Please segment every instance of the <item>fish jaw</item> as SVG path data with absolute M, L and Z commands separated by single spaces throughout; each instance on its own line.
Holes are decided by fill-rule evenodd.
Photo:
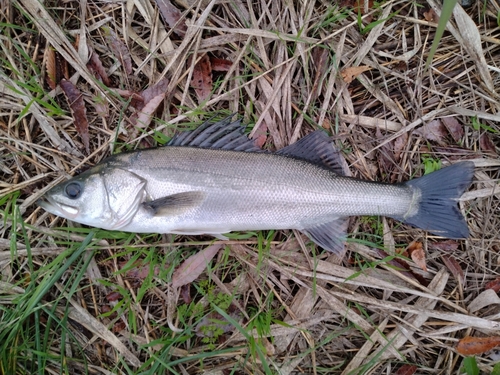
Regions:
M 78 216 L 79 211 L 78 207 L 68 205 L 60 203 L 55 202 L 50 196 L 44 196 L 36 201 L 36 204 L 41 207 L 46 211 L 55 215 L 63 217 L 68 219 L 73 220 Z

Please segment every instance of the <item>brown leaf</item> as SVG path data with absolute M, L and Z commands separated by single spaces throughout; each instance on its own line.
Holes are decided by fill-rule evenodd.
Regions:
M 450 271 L 455 278 L 455 279 L 461 283 L 461 285 L 464 285 L 465 280 L 464 275 L 464 273 L 460 265 L 456 260 L 455 258 L 447 255 L 443 255 L 445 256 L 442 256 L 443 261 L 446 266 Z
M 110 86 L 111 84 L 109 77 L 100 59 L 98 54 L 94 51 L 92 51 L 90 60 L 88 64 L 91 70 L 92 70 L 100 77 L 102 81 L 106 86 Z
M 210 58 L 212 69 L 214 71 L 221 71 L 219 72 L 229 71 L 233 64 L 231 61 L 224 59 L 217 58 L 213 57 Z
M 263 147 L 267 140 L 267 134 L 268 128 L 266 123 L 265 120 L 264 120 L 259 127 L 255 132 L 252 138 L 256 141 L 254 143 L 257 147 L 261 148 Z
M 111 28 L 105 26 L 103 28 L 105 36 L 110 46 L 111 51 L 112 51 L 116 58 L 118 58 L 122 65 L 127 75 L 131 75 L 133 72 L 132 62 L 130 54 L 128 48 L 125 44 L 116 34 Z
M 191 83 L 191 87 L 194 88 L 200 102 L 204 101 L 210 95 L 212 88 L 212 71 L 209 57 L 205 54 L 198 62 L 194 67 Z
M 472 355 L 476 355 L 484 353 L 496 347 L 500 346 L 500 337 L 496 336 L 488 337 L 475 337 L 467 336 L 460 340 L 456 348 L 457 352 L 462 355 L 468 356 Z
M 342 70 L 341 73 L 342 77 L 346 83 L 350 83 L 358 76 L 364 72 L 367 71 L 371 70 L 372 68 L 368 66 L 358 66 L 356 67 L 349 67 Z
M 342 7 L 353 8 L 353 11 L 357 13 L 364 14 L 365 14 L 364 0 L 342 0 L 339 2 L 339 6 Z M 368 5 L 368 10 L 374 9 L 373 8 L 374 4 L 374 0 L 369 0 Z
M 143 105 L 145 105 L 159 95 L 163 94 L 166 95 L 167 90 L 169 82 L 168 78 L 163 78 L 155 84 L 150 86 L 144 90 L 140 94 L 143 99 Z M 138 109 L 142 109 L 142 107 L 140 107 L 134 106 Z
M 400 60 L 394 67 L 394 69 L 398 70 L 403 72 L 408 70 L 408 66 L 407 62 Z
M 434 249 L 436 249 L 447 252 L 452 252 L 457 250 L 459 245 L 458 241 L 452 240 L 443 240 L 445 241 L 434 242 L 430 242 L 429 246 Z
M 441 121 L 448 131 L 456 143 L 460 142 L 462 138 L 464 135 L 463 125 L 460 124 L 456 118 L 457 117 L 442 117 Z
M 152 271 L 154 275 L 158 275 L 160 271 L 159 265 L 154 266 L 154 270 L 151 270 L 151 265 L 148 263 L 144 263 L 140 261 L 136 261 L 126 272 L 125 275 L 128 280 L 133 281 L 134 287 L 136 283 L 137 284 L 142 283 L 148 276 Z M 129 263 L 125 261 L 119 264 L 120 269 L 123 269 Z
M 140 111 L 136 119 L 132 124 L 137 127 L 142 129 L 146 128 L 151 122 L 154 114 L 158 107 L 163 101 L 165 97 L 165 92 L 151 99 Z
M 395 158 L 396 160 L 400 160 L 401 156 L 402 153 L 405 148 L 408 141 L 408 133 L 405 133 L 398 137 L 394 140 L 394 152 Z
M 439 17 L 436 13 L 431 7 L 428 11 L 423 13 L 424 17 L 426 21 L 435 23 L 439 23 Z
M 180 289 L 180 295 L 182 299 L 185 304 L 188 304 L 192 302 L 192 299 L 190 293 L 190 284 L 185 284 L 187 285 L 183 285 Z
M 416 241 L 412 241 L 414 242 L 410 243 L 407 249 L 408 252 L 413 261 L 422 269 L 427 272 L 425 253 L 421 242 Z
M 500 290 L 500 277 L 497 277 L 496 279 L 489 282 L 485 285 L 485 289 L 491 289 L 495 291 L 497 294 Z
M 104 99 L 101 95 L 93 97 L 93 104 L 95 111 L 98 116 L 107 117 L 109 116 L 109 107 L 108 103 L 105 98 Z
M 405 364 L 398 369 L 394 375 L 413 375 L 416 371 L 419 368 L 415 365 Z
M 416 281 L 425 286 L 429 283 L 420 275 L 411 271 L 409 264 L 402 259 L 395 258 L 387 260 L 387 264 L 391 265 L 404 275 Z M 390 256 L 386 252 L 380 249 L 374 249 L 378 254 L 381 260 L 382 259 Z
M 102 306 L 101 305 L 100 312 L 101 314 L 105 314 L 111 312 L 112 310 L 112 308 L 108 305 L 107 304 Z
M 127 98 L 132 98 L 132 101 L 136 100 L 134 101 L 144 102 L 142 95 L 134 91 L 116 88 L 113 88 L 113 91 L 117 94 L 124 98 L 129 99 Z
M 323 81 L 325 74 L 329 65 L 329 53 L 328 49 L 318 46 L 313 50 L 312 54 L 314 67 L 316 72 L 314 77 L 313 86 L 311 90 L 311 94 L 312 100 L 316 99 L 318 95 L 318 90 L 320 85 Z
M 54 90 L 55 89 L 57 85 L 56 80 L 56 53 L 54 49 L 52 47 L 48 46 L 45 51 L 46 57 L 46 79 L 47 83 L 52 90 Z
M 71 81 L 64 79 L 60 81 L 60 85 L 65 94 L 70 108 L 73 116 L 74 122 L 75 127 L 81 138 L 85 148 L 88 154 L 90 153 L 89 148 L 89 138 L 88 123 L 86 113 L 86 108 L 84 102 L 83 97 L 80 91 L 75 87 Z
M 161 15 L 164 21 L 172 30 L 175 33 L 181 37 L 185 36 L 187 30 L 187 26 L 184 20 L 178 21 L 182 18 L 182 14 L 179 9 L 172 4 L 169 0 L 155 0 Z
M 117 322 L 113 325 L 113 332 L 116 333 L 117 333 L 125 329 L 126 327 L 125 322 L 121 320 Z
M 439 119 L 437 119 L 425 124 L 413 133 L 419 135 L 425 139 L 430 141 L 434 141 L 439 144 L 444 145 L 443 138 L 445 138 L 447 134 L 446 129 L 442 123 Z
M 195 254 L 190 257 L 184 261 L 180 267 L 175 271 L 172 277 L 172 285 L 174 288 L 178 288 L 189 283 L 193 281 L 205 270 L 207 265 L 217 253 L 224 245 L 218 244 L 214 244 Z
M 487 133 L 483 133 L 479 138 L 479 142 L 480 148 L 483 152 L 494 155 L 496 156 L 497 152 L 495 146 L 491 140 L 489 134 Z
M 379 148 L 377 152 L 378 154 L 377 160 L 381 170 L 385 174 L 390 174 L 396 164 L 396 162 L 394 158 L 394 154 L 391 145 L 386 143 Z M 382 139 L 383 137 L 381 130 L 377 126 L 376 130 L 375 135 L 377 139 Z
M 106 298 L 109 302 L 113 302 L 116 301 L 121 298 L 121 294 L 119 292 L 115 291 L 114 292 L 110 292 L 106 297 Z

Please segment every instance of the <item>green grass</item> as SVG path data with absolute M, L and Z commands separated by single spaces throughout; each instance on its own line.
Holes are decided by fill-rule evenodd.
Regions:
M 91 258 L 85 255 L 88 246 L 92 243 L 96 230 L 91 230 L 82 243 L 74 243 L 54 259 L 48 259 L 42 264 L 35 264 L 30 251 L 30 241 L 25 227 L 15 205 L 13 204 L 11 214 L 13 228 L 18 228 L 13 234 L 11 241 L 11 269 L 12 277 L 3 281 L 3 289 L 0 295 L 0 369 L 3 374 L 45 374 L 45 368 L 50 364 L 55 365 L 63 373 L 71 373 L 68 364 L 74 361 L 85 362 L 84 348 L 80 344 L 69 326 L 74 323 L 68 317 L 69 300 L 80 290 L 85 271 Z M 27 245 L 27 259 L 21 263 L 17 261 L 17 250 L 15 245 L 18 239 Z M 72 348 L 72 355 L 67 354 L 67 345 Z

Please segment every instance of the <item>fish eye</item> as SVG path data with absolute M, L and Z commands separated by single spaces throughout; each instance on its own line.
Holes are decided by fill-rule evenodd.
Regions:
M 75 199 L 79 198 L 83 190 L 81 183 L 77 182 L 69 182 L 65 187 L 65 193 L 67 197 L 71 199 Z

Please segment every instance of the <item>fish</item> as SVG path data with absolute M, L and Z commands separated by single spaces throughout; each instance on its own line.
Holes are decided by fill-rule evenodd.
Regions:
M 142 233 L 170 233 L 184 235 L 212 235 L 219 238 L 232 231 L 282 230 L 295 229 L 304 233 L 316 244 L 327 250 L 338 254 L 342 253 L 346 239 L 346 221 L 350 216 L 377 215 L 389 217 L 439 236 L 456 239 L 469 237 L 468 226 L 458 206 L 458 200 L 471 184 L 474 173 L 474 163 L 469 161 L 460 162 L 407 182 L 392 184 L 354 178 L 345 175 L 342 165 L 345 161 L 341 153 L 335 149 L 329 136 L 322 130 L 313 131 L 295 143 L 274 152 L 261 150 L 245 134 L 241 121 L 227 118 L 217 122 L 206 122 L 193 131 L 181 133 L 164 146 L 121 153 L 110 156 L 90 169 L 50 189 L 37 201 L 38 205 L 50 213 L 83 224 L 108 230 Z

